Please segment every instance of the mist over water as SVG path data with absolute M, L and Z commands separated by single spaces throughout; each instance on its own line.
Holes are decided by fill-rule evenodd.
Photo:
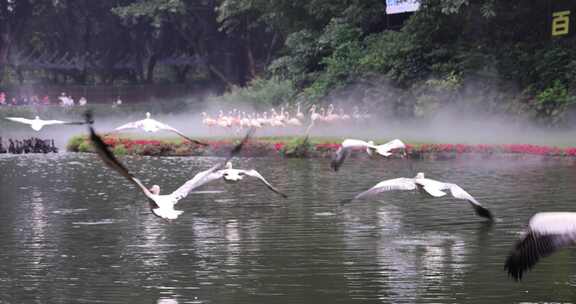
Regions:
M 379 112 L 368 107 L 360 107 L 360 112 L 369 114 L 370 118 L 346 122 L 318 123 L 311 129 L 311 135 L 318 137 L 354 138 L 381 141 L 397 138 L 409 143 L 452 143 L 475 144 L 535 144 L 557 146 L 574 146 L 575 129 L 571 126 L 563 128 L 543 128 L 527 121 L 522 121 L 515 117 L 490 114 L 485 112 L 472 110 L 464 111 L 447 108 L 438 110 L 432 115 L 419 118 L 403 118 L 395 117 L 389 112 Z M 248 114 L 268 112 L 268 118 L 273 108 L 279 113 L 282 107 L 261 107 L 257 108 L 245 103 L 234 104 L 202 101 L 188 104 L 182 111 L 163 110 L 159 105 L 150 110 L 144 105 L 131 106 L 135 111 L 128 112 L 120 106 L 118 110 L 106 109 L 107 105 L 88 106 L 94 108 L 95 126 L 96 132 L 105 133 L 128 122 L 144 119 L 146 112 L 150 112 L 152 118 L 169 125 L 192 137 L 229 137 L 240 136 L 246 132 L 233 127 L 227 128 L 216 126 L 209 127 L 202 123 L 202 112 L 206 113 L 213 118 L 217 118 L 220 112 L 228 116 L 234 110 Z M 26 138 L 34 136 L 46 139 L 54 139 L 57 146 L 62 149 L 72 136 L 86 133 L 86 126 L 48 126 L 37 132 L 22 124 L 4 121 L 0 128 L 0 135 L 4 138 Z M 266 126 L 258 130 L 256 136 L 302 136 L 309 123 L 309 106 L 303 106 L 301 110 L 307 117 L 302 126 L 274 127 Z M 42 119 L 56 119 L 68 121 L 78 121 L 83 119 L 78 112 L 69 113 L 63 109 L 58 113 L 59 107 L 53 107 L 56 114 Z M 146 133 L 140 130 L 127 130 L 122 133 L 144 138 L 164 138 L 177 136 L 169 132 Z M 346 105 L 345 101 L 335 101 L 336 109 L 343 108 L 346 114 L 352 115 L 352 107 Z M 296 112 L 296 105 L 288 105 L 284 108 L 293 118 Z

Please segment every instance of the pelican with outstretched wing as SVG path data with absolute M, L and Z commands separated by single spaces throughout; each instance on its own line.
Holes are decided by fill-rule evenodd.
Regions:
M 372 155 L 374 151 L 379 154 L 386 157 L 391 155 L 391 151 L 395 149 L 405 149 L 406 145 L 399 139 L 395 139 L 384 144 L 380 145 L 375 145 L 373 141 L 366 141 L 355 139 L 345 139 L 339 148 L 334 154 L 331 161 L 331 166 L 334 171 L 338 171 L 340 167 L 351 152 L 352 149 L 366 149 L 366 152 L 370 155 Z
M 424 173 L 420 172 L 413 178 L 396 178 L 382 181 L 371 188 L 355 196 L 351 201 L 368 197 L 384 192 L 398 190 L 414 190 L 419 189 L 434 197 L 441 197 L 447 194 L 443 191 L 449 190 L 451 194 L 454 198 L 468 201 L 478 216 L 484 217 L 493 220 L 493 217 L 490 211 L 481 204 L 473 197 L 462 188 L 456 184 L 442 182 L 426 178 L 425 177 Z
M 170 194 L 160 195 L 160 186 L 154 185 L 149 189 L 143 185 L 141 181 L 130 173 L 126 167 L 120 162 L 108 148 L 99 135 L 97 135 L 89 123 L 90 138 L 95 149 L 100 158 L 111 168 L 119 173 L 144 193 L 148 200 L 151 211 L 153 214 L 164 219 L 171 220 L 175 219 L 184 212 L 173 208 L 178 202 L 189 194 L 193 190 L 212 180 L 210 175 L 223 167 L 226 162 L 241 151 L 242 147 L 247 141 L 253 133 L 253 129 L 250 130 L 241 142 L 232 149 L 227 159 L 222 163 L 217 164 L 207 170 L 199 172 L 191 179 L 186 182 L 180 187 Z M 87 119 L 91 116 L 87 112 Z
M 188 137 L 178 130 L 166 124 L 160 122 L 151 118 L 150 119 L 151 115 L 148 111 L 146 114 L 146 118 L 138 121 L 127 123 L 118 127 L 113 130 L 118 131 L 129 129 L 141 129 L 147 132 L 156 132 L 162 130 L 173 132 L 177 134 L 185 139 L 189 141 L 197 144 L 206 146 L 208 144 L 192 139 Z
M 534 215 L 530 220 L 527 228 L 515 245 L 507 258 L 504 266 L 510 276 L 516 281 L 521 280 L 525 272 L 534 267 L 540 259 L 546 257 L 563 248 L 576 244 L 576 213 L 572 212 L 542 212 Z
M 208 178 L 211 180 L 223 179 L 226 183 L 235 183 L 243 179 L 244 175 L 245 176 L 253 177 L 258 179 L 269 189 L 287 199 L 287 195 L 278 190 L 274 187 L 257 171 L 253 169 L 249 170 L 236 169 L 232 168 L 232 164 L 229 160 L 226 164 L 224 169 L 219 170 L 210 174 Z
M 30 125 L 31 128 L 36 131 L 40 131 L 44 126 L 57 124 L 60 125 L 81 125 L 86 123 L 84 122 L 69 122 L 58 120 L 43 120 L 38 117 L 40 116 L 35 116 L 35 119 L 29 119 L 18 117 L 6 117 L 7 120 L 11 120 L 12 121 Z

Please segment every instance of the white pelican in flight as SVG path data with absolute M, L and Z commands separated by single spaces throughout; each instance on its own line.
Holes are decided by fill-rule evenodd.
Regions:
M 425 178 L 424 173 L 420 172 L 413 178 L 396 178 L 382 181 L 371 188 L 355 196 L 352 200 L 360 199 L 378 194 L 383 192 L 397 190 L 422 190 L 430 195 L 434 197 L 441 197 L 447 194 L 444 190 L 449 190 L 454 198 L 468 201 L 477 215 L 483 217 L 493 220 L 493 216 L 489 210 L 481 205 L 477 200 L 459 186 L 452 183 L 447 183 Z
M 94 131 L 91 125 L 89 125 L 90 137 L 95 150 L 100 157 L 108 166 L 116 171 L 126 178 L 140 189 L 148 199 L 150 209 L 153 214 L 163 219 L 172 220 L 177 218 L 183 211 L 174 209 L 174 207 L 180 200 L 188 195 L 191 191 L 212 180 L 208 178 L 210 174 L 222 168 L 223 163 L 220 163 L 207 170 L 197 173 L 193 178 L 189 180 L 173 192 L 169 194 L 161 195 L 159 185 L 154 185 L 149 189 L 143 185 L 141 181 L 132 175 L 126 168 L 114 155 L 107 147 L 101 138 Z M 242 147 L 249 138 L 253 132 L 252 128 L 242 141 L 232 149 L 230 155 L 226 160 L 226 162 L 235 155 L 239 153 Z M 87 119 L 92 114 L 86 113 Z
M 133 122 L 127 123 L 118 127 L 113 130 L 118 131 L 129 129 L 141 129 L 147 132 L 156 132 L 160 130 L 170 131 L 175 133 L 191 142 L 193 142 L 197 144 L 206 146 L 207 144 L 190 138 L 184 135 L 183 133 L 172 127 L 150 118 L 151 114 L 148 112 L 146 112 L 146 119 L 140 120 Z
M 527 229 L 524 231 L 507 258 L 505 264 L 505 268 L 510 276 L 516 281 L 521 280 L 525 272 L 534 267 L 540 258 L 546 257 L 563 248 L 576 244 L 576 213 L 572 212 L 542 212 L 534 215 L 530 220 Z
M 38 117 L 40 116 L 35 116 L 35 119 L 29 119 L 18 117 L 6 117 L 6 119 L 13 121 L 30 125 L 32 129 L 36 131 L 40 131 L 44 126 L 49 125 L 57 124 L 66 125 L 81 125 L 86 123 L 84 122 L 68 122 L 57 120 L 43 120 Z
M 373 141 L 366 142 L 366 141 L 354 139 L 345 139 L 342 143 L 340 147 L 335 153 L 332 157 L 331 166 L 334 171 L 338 171 L 338 170 L 345 160 L 350 153 L 351 149 L 358 148 L 365 148 L 367 153 L 372 156 L 374 150 L 379 154 L 386 157 L 392 154 L 390 151 L 396 149 L 405 149 L 406 147 L 404 143 L 398 139 L 393 140 L 381 145 L 375 145 Z
M 222 178 L 225 182 L 230 183 L 236 183 L 241 180 L 246 176 L 254 177 L 258 179 L 266 186 L 272 191 L 280 195 L 285 198 L 287 198 L 287 195 L 281 192 L 271 185 L 260 173 L 253 169 L 249 170 L 236 169 L 232 168 L 232 164 L 229 160 L 225 165 L 225 169 L 222 169 L 215 172 L 211 173 L 208 179 L 212 180 L 216 180 Z

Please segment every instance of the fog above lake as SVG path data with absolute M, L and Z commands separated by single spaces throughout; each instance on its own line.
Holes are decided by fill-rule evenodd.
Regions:
M 461 99 L 449 104 L 445 104 L 419 117 L 402 117 L 395 115 L 392 107 L 381 100 L 371 100 L 366 97 L 357 97 L 367 94 L 359 88 L 350 88 L 346 94 L 335 94 L 329 98 L 329 102 L 317 104 L 317 112 L 326 111 L 331 103 L 335 107 L 334 113 L 338 115 L 341 108 L 345 114 L 352 115 L 355 104 L 363 104 L 358 109 L 361 114 L 367 114 L 371 117 L 347 122 L 318 123 L 310 130 L 313 136 L 325 137 L 371 139 L 381 141 L 399 138 L 409 143 L 453 143 L 476 144 L 531 144 L 571 146 L 575 145 L 573 139 L 576 134 L 576 123 L 566 122 L 563 127 L 547 128 L 536 124 L 528 118 L 515 115 L 489 113 L 478 100 Z M 144 104 L 122 105 L 116 108 L 109 105 L 90 105 L 86 108 L 93 108 L 97 132 L 102 133 L 110 132 L 115 128 L 128 122 L 144 119 L 146 112 L 151 112 L 152 118 L 169 125 L 192 137 L 227 137 L 240 136 L 244 133 L 235 128 L 211 127 L 202 124 L 202 112 L 216 119 L 221 112 L 225 115 L 229 115 L 233 112 L 251 114 L 267 112 L 269 118 L 273 108 L 277 113 L 284 109 L 294 118 L 296 111 L 296 104 L 275 107 L 265 106 L 256 107 L 252 104 L 241 102 L 223 102 L 216 96 L 190 96 L 186 105 L 177 111 L 169 110 L 175 106 L 167 106 L 173 101 L 165 100 L 156 104 Z M 18 138 L 36 136 L 55 139 L 58 147 L 64 147 L 69 138 L 75 135 L 86 133 L 86 126 L 48 126 L 37 133 L 25 125 L 12 122 L 2 121 L 0 131 L 0 136 L 7 138 Z M 301 112 L 306 116 L 302 127 L 272 127 L 268 126 L 258 129 L 256 136 L 302 136 L 309 124 L 310 104 L 302 100 Z M 44 119 L 57 119 L 71 121 L 84 120 L 77 107 L 71 112 L 53 105 L 49 117 L 40 117 Z M 175 137 L 170 132 L 146 133 L 139 130 L 125 131 L 139 137 L 150 138 Z M 477 88 L 470 88 L 467 96 L 491 96 L 498 92 L 484 92 Z M 399 91 L 383 82 L 379 90 L 383 92 L 394 92 Z M 434 97 L 441 100 L 444 96 L 439 95 Z M 569 111 L 565 119 L 570 120 Z

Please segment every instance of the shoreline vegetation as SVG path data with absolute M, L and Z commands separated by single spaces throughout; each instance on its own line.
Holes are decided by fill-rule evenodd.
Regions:
M 550 1 L 458 0 L 422 0 L 417 11 L 389 15 L 387 1 L 338 1 L 312 0 L 303 2 L 235 0 L 209 1 L 160 0 L 90 1 L 55 1 L 11 0 L 0 2 L 0 10 L 5 13 L 0 20 L 0 90 L 9 104 L 13 98 L 27 102 L 46 95 L 55 102 L 62 92 L 77 100 L 85 96 L 88 105 L 124 101 L 119 108 L 145 101 L 162 110 L 194 105 L 194 101 L 186 103 L 192 96 L 211 104 L 225 104 L 235 108 L 241 102 L 259 110 L 299 104 L 305 108 L 313 105 L 343 107 L 347 111 L 356 106 L 384 119 L 432 118 L 437 115 L 469 113 L 481 121 L 494 117 L 513 123 L 527 121 L 544 127 L 571 128 L 576 117 L 576 38 L 571 27 L 557 33 L 551 29 L 564 23 L 553 21 Z M 63 26 L 62 19 L 82 26 Z M 166 100 L 180 100 L 184 102 L 170 103 Z
M 533 156 L 561 158 L 576 158 L 576 147 L 562 147 L 527 144 L 456 144 L 434 143 L 407 143 L 407 156 L 412 159 L 433 159 L 437 160 L 452 159 L 463 157 L 472 157 L 487 158 L 495 156 L 510 156 L 514 157 Z M 236 142 L 238 139 L 228 138 L 202 138 L 202 140 L 210 145 L 205 147 L 174 138 L 160 139 L 142 139 L 114 136 L 104 136 L 104 141 L 112 150 L 117 155 L 162 156 L 224 156 Z M 299 158 L 330 158 L 339 147 L 342 139 L 338 138 L 326 138 L 318 137 L 307 139 L 300 137 L 283 136 L 285 137 L 262 137 L 251 140 L 242 151 L 241 155 L 247 157 L 276 157 Z M 86 135 L 78 135 L 70 139 L 67 145 L 67 152 L 93 152 L 91 145 Z M 352 156 L 365 155 L 361 150 L 353 151 Z M 392 159 L 401 157 L 400 152 L 392 155 Z

